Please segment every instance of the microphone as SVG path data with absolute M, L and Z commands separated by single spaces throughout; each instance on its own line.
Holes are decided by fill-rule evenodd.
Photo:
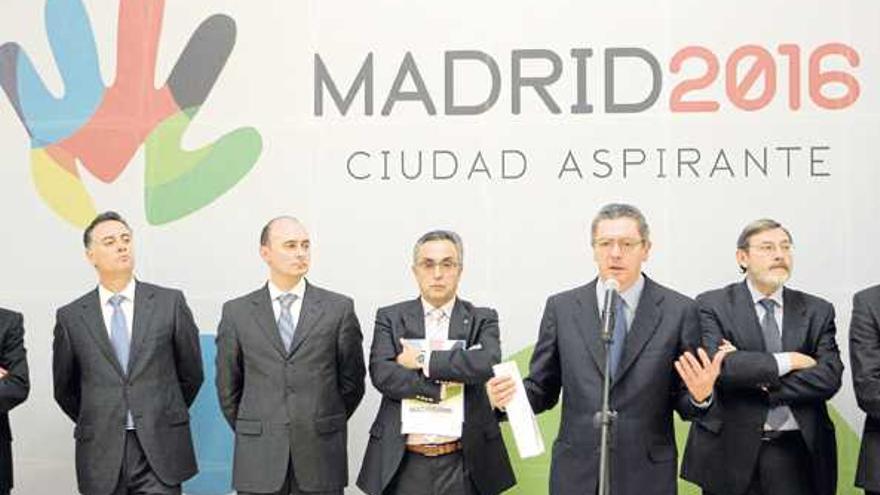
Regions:
M 602 322 L 603 337 L 610 340 L 613 329 L 613 323 L 612 325 L 614 307 L 613 302 L 615 294 L 618 294 L 619 286 L 619 282 L 610 276 L 604 283 L 606 289 L 602 314 L 603 315 Z

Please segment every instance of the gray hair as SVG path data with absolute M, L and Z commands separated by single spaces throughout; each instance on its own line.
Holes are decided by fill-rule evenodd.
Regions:
M 788 237 L 789 241 L 793 243 L 793 239 L 791 234 L 787 228 L 777 221 L 769 218 L 763 218 L 751 222 L 744 227 L 737 240 L 737 250 L 748 251 L 750 239 L 755 235 L 769 230 L 782 229 Z M 745 267 L 740 266 L 741 273 L 745 273 L 747 271 Z
M 591 242 L 595 242 L 595 235 L 599 223 L 604 220 L 612 220 L 620 218 L 631 218 L 637 222 L 639 234 L 643 241 L 650 242 L 650 230 L 645 218 L 641 211 L 636 207 L 632 205 L 619 203 L 613 203 L 605 205 L 601 208 L 592 221 L 591 228 Z
M 417 262 L 419 248 L 428 242 L 435 241 L 449 241 L 454 245 L 458 254 L 458 261 L 460 265 L 463 265 L 463 243 L 461 238 L 456 232 L 449 230 L 433 230 L 422 235 L 416 242 L 413 248 L 413 263 Z

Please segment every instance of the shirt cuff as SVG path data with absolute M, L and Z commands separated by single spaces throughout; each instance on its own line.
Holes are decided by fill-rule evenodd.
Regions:
M 430 378 L 429 374 L 430 366 L 430 361 L 432 352 L 430 351 L 426 351 L 425 353 L 425 357 L 423 365 L 422 370 L 423 373 L 426 378 Z
M 712 405 L 713 401 L 713 393 L 708 398 L 701 402 L 696 402 L 693 396 L 689 395 L 689 399 L 692 405 L 700 409 L 708 409 Z
M 778 370 L 778 376 L 781 377 L 787 374 L 792 370 L 792 366 L 791 359 L 788 353 L 774 353 L 773 356 L 776 361 Z

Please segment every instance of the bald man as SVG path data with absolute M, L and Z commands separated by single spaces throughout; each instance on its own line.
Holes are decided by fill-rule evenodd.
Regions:
M 260 255 L 269 269 L 269 282 L 256 291 L 225 303 L 217 337 L 216 384 L 222 411 L 235 433 L 233 487 L 241 494 L 341 494 L 348 481 L 347 464 L 347 421 L 363 398 L 365 371 L 361 331 L 351 298 L 315 286 L 304 278 L 310 266 L 311 241 L 306 227 L 294 217 L 278 217 L 265 224 L 260 237 Z

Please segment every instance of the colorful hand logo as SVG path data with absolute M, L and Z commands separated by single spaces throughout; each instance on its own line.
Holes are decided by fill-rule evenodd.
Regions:
M 82 0 L 47 0 L 45 11 L 47 34 L 66 91 L 57 99 L 48 90 L 27 55 L 16 42 L 0 45 L 0 83 L 31 139 L 31 169 L 37 190 L 48 206 L 67 221 L 84 227 L 97 213 L 93 201 L 80 178 L 76 161 L 100 180 L 110 184 L 122 173 L 141 144 L 145 144 L 145 208 L 148 222 L 155 225 L 171 222 L 202 208 L 230 189 L 252 169 L 262 150 L 261 135 L 253 128 L 240 128 L 193 152 L 181 149 L 181 138 L 213 87 L 235 44 L 235 22 L 226 15 L 214 15 L 203 21 L 191 37 L 162 88 L 154 88 L 156 58 L 165 0 L 120 0 L 116 76 L 111 86 L 105 88 L 100 73 L 95 40 Z

